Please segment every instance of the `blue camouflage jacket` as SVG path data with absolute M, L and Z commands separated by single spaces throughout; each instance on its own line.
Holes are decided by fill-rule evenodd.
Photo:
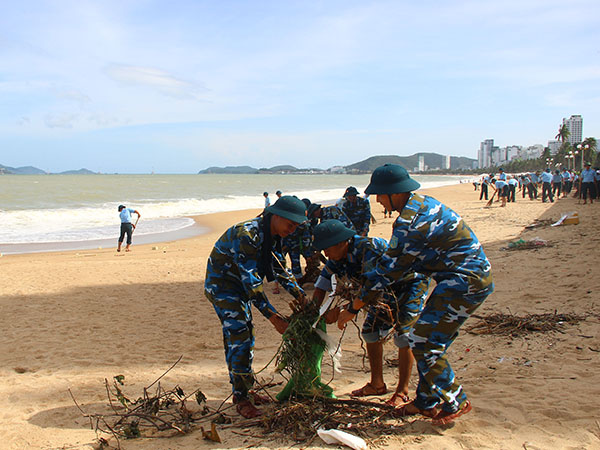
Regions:
M 322 222 L 326 220 L 335 219 L 340 221 L 348 228 L 355 230 L 355 228 L 353 224 L 346 214 L 342 210 L 336 206 L 326 206 L 321 208 L 321 214 L 320 221 Z
M 366 274 L 370 272 L 376 268 L 378 260 L 384 255 L 388 248 L 388 243 L 385 239 L 377 237 L 366 237 L 355 235 L 349 242 L 349 246 L 346 259 L 338 261 L 328 260 L 317 281 L 315 287 L 328 291 L 332 291 L 331 280 L 332 274 L 356 279 L 361 283 L 365 281 Z M 420 279 L 424 280 L 427 278 L 420 274 L 411 272 L 406 274 L 403 278 L 396 281 L 392 288 L 400 287 L 400 283 Z
M 299 225 L 293 233 L 282 239 L 282 243 L 284 252 L 290 252 L 288 253 L 297 252 L 306 257 L 310 256 L 312 252 L 311 250 L 312 246 L 312 234 L 309 221 L 304 223 Z
M 265 275 L 260 268 L 261 253 L 265 238 L 263 227 L 264 217 L 258 217 L 251 220 L 234 225 L 223 234 L 216 243 L 208 259 L 205 282 L 205 292 L 209 299 L 231 299 L 231 301 L 251 301 L 268 320 L 277 311 L 269 302 L 263 290 L 263 279 Z M 288 292 L 296 298 L 304 293 L 293 276 L 285 267 L 285 260 L 277 248 L 278 237 L 273 237 L 272 257 L 272 268 L 277 280 Z
M 447 281 L 446 286 L 451 285 L 459 291 L 471 294 L 483 291 L 493 286 L 490 264 L 476 236 L 458 214 L 432 197 L 412 193 L 395 223 L 388 250 L 379 260 L 376 268 L 367 274 L 368 281 L 363 285 L 363 301 L 371 300 L 378 294 L 374 291 L 380 290 L 400 279 L 408 272 L 418 272 L 431 277 L 438 282 Z
M 370 202 L 365 198 L 357 196 L 355 203 L 346 200 L 342 205 L 342 210 L 350 220 L 354 226 L 358 234 L 368 234 L 371 217 Z

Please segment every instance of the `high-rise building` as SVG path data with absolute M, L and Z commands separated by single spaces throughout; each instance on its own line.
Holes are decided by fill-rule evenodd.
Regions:
M 583 120 L 581 115 L 571 115 L 570 119 L 563 118 L 563 126 L 567 126 L 570 133 L 568 140 L 569 144 L 577 144 L 583 142 L 583 135 L 582 131 L 583 127 Z
M 418 164 L 418 168 L 419 172 L 421 172 L 425 171 L 426 168 L 425 167 L 424 157 L 423 155 L 419 155 Z
M 487 139 L 482 142 L 479 149 L 478 154 L 478 160 L 479 168 L 484 168 L 492 166 L 492 154 L 494 146 L 494 139 Z
M 548 147 L 550 151 L 550 154 L 553 156 L 557 154 L 561 146 L 561 144 L 559 141 L 555 140 L 549 140 L 548 143 Z
M 443 158 L 442 165 L 444 166 L 441 168 L 446 169 L 450 169 L 451 167 L 451 156 L 447 155 L 446 154 Z

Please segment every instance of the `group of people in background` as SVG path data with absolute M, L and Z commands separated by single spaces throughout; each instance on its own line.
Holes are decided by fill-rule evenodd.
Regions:
M 391 338 L 398 348 L 399 364 L 398 383 L 394 393 L 387 403 L 401 415 L 422 415 L 438 425 L 448 424 L 473 409 L 446 358 L 446 351 L 456 337 L 461 326 L 493 290 L 490 264 L 476 236 L 457 213 L 433 198 L 415 193 L 420 186 L 400 165 L 387 164 L 375 170 L 365 194 L 374 195 L 387 212 L 397 213 L 390 240 L 369 237 L 371 219 L 370 204 L 353 186 L 348 187 L 339 203 L 327 206 L 285 194 L 271 205 L 265 192 L 265 209 L 259 216 L 231 227 L 216 242 L 208 260 L 205 281 L 205 293 L 222 324 L 225 353 L 234 403 L 239 414 L 249 419 L 263 414 L 257 406 L 269 399 L 252 390 L 254 375 L 252 368 L 254 329 L 251 310 L 254 304 L 282 335 L 287 327 L 287 321 L 268 300 L 263 287 L 263 280 L 279 282 L 301 305 L 310 301 L 320 307 L 326 292 L 332 290 L 332 274 L 358 281 L 361 292 L 342 307 L 329 311 L 325 320 L 343 329 L 363 308 L 367 313 L 362 331 L 372 371 L 371 381 L 351 393 L 355 396 L 385 395 L 388 391 L 383 379 L 382 343 Z M 311 264 L 317 268 L 313 298 L 308 300 L 303 288 Z M 419 374 L 416 394 L 411 400 L 408 384 L 414 360 Z M 286 251 L 291 255 L 292 271 L 286 269 Z M 304 276 L 300 264 L 300 254 L 307 259 Z M 435 281 L 435 287 L 429 292 L 430 281 Z
M 502 167 L 498 169 L 498 176 L 493 173 L 483 175 L 480 182 L 474 182 L 475 190 L 481 185 L 479 200 L 487 200 L 491 190 L 503 207 L 509 202 L 516 202 L 517 192 L 521 192 L 523 200 L 528 196 L 529 200 L 535 200 L 541 198 L 542 202 L 554 202 L 555 198 L 565 198 L 575 189 L 574 196 L 583 199 L 583 204 L 592 203 L 600 191 L 600 169 L 591 167 L 591 163 L 585 163 L 585 169 L 580 172 L 576 172 L 567 168 L 555 169 L 547 168 L 543 171 L 538 171 L 513 175 L 506 174 Z

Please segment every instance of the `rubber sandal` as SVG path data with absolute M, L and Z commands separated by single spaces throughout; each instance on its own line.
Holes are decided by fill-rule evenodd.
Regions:
M 410 402 L 410 399 L 407 394 L 395 392 L 392 397 L 385 402 L 386 405 L 396 407 L 400 407 Z
M 433 417 L 432 423 L 435 425 L 446 425 L 451 423 L 457 418 L 471 411 L 472 410 L 472 406 L 469 400 L 467 400 L 460 409 L 455 412 L 448 412 L 443 410 Z
M 262 415 L 262 412 L 253 405 L 248 399 L 244 399 L 236 404 L 236 411 L 246 419 L 250 419 L 258 417 Z
M 253 401 L 255 405 L 263 405 L 268 404 L 273 402 L 273 400 L 269 397 L 265 395 L 262 395 L 256 392 L 249 392 L 252 397 Z
M 387 393 L 387 387 L 385 384 L 379 388 L 374 387 L 369 381 L 365 386 L 351 392 L 351 396 L 356 397 L 374 396 L 378 396 L 383 395 Z

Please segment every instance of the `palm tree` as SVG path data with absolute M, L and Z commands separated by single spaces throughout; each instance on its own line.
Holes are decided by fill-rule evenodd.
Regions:
M 566 124 L 563 124 L 559 126 L 558 134 L 554 137 L 559 141 L 560 141 L 564 143 L 569 138 L 571 134 L 568 127 L 567 128 Z

